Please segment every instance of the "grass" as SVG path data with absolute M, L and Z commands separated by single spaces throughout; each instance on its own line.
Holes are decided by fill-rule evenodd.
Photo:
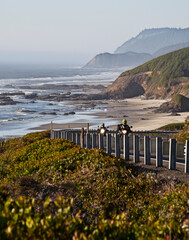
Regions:
M 154 81 L 155 78 L 158 77 L 158 82 L 163 84 L 164 85 L 169 82 L 178 80 L 179 77 L 184 77 L 188 78 L 189 76 L 189 47 L 183 49 L 181 49 L 164 55 L 154 59 L 140 66 L 128 71 L 122 73 L 121 76 L 124 76 L 132 74 L 136 74 L 142 72 L 147 72 L 152 71 L 151 79 L 149 79 L 149 83 Z
M 161 127 L 156 130 L 169 131 L 175 131 L 182 130 L 184 128 L 184 124 L 186 123 L 171 123 L 173 124 L 168 124 Z

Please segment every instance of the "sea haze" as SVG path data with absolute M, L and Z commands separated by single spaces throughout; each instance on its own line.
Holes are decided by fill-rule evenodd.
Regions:
M 62 68 L 61 66 L 39 65 L 18 65 L 12 64 L 6 65 L 0 64 L 0 111 L 1 111 L 0 118 L 0 137 L 21 136 L 31 131 L 30 128 L 36 127 L 42 124 L 50 123 L 52 121 L 56 123 L 89 122 L 94 122 L 94 115 L 88 115 L 88 113 L 95 113 L 97 109 L 90 107 L 77 106 L 67 101 L 63 101 L 59 102 L 51 101 L 34 100 L 31 98 L 24 97 L 33 94 L 37 94 L 38 96 L 65 93 L 73 94 L 74 93 L 86 93 L 90 94 L 90 92 L 85 92 L 82 86 L 87 84 L 89 90 L 93 93 L 93 85 L 103 85 L 106 87 L 115 80 L 120 73 L 120 70 L 112 71 L 91 69 L 75 68 Z M 10 101 L 3 104 L 3 98 L 8 97 L 15 102 L 10 105 Z M 96 125 L 100 124 L 99 119 L 96 119 Z M 100 112 L 101 111 L 100 106 L 96 106 Z M 62 85 L 69 86 L 65 87 L 56 87 Z M 75 112 L 75 114 L 66 114 L 71 112 Z

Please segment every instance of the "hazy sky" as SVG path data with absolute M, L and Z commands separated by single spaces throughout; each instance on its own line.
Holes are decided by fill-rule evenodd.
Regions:
M 179 27 L 184 28 L 189 27 L 189 0 L 0 0 L 0 61 L 5 61 L 18 59 L 35 60 L 35 56 L 42 60 L 51 57 L 52 60 L 63 61 L 83 62 L 88 60 L 95 55 L 102 52 L 112 52 L 119 46 L 132 37 L 136 36 L 139 32 L 146 28 L 167 27 Z

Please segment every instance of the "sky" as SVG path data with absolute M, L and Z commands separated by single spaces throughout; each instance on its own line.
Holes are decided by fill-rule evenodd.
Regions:
M 97 54 L 105 52 L 113 53 L 116 48 L 145 29 L 151 28 L 170 27 L 184 28 L 189 27 L 189 0 L 0 0 L 0 62 L 20 62 L 24 61 L 29 62 L 57 62 L 79 64 L 83 64 L 88 61 Z

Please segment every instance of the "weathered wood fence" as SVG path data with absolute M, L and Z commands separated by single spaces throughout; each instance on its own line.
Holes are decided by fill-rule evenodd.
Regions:
M 86 131 L 85 132 L 83 128 L 81 131 L 77 130 L 57 130 L 59 131 L 51 130 L 51 138 L 53 139 L 57 138 L 70 140 L 84 148 L 92 149 L 96 148 L 103 149 L 109 154 L 113 154 L 117 157 L 121 157 L 128 161 L 133 160 L 134 163 L 138 163 L 142 158 L 144 165 L 150 165 L 152 160 L 155 160 L 156 164 L 156 167 L 162 167 L 164 161 L 168 161 L 170 170 L 176 170 L 177 164 L 184 165 L 185 171 L 184 169 L 185 174 L 189 172 L 189 141 L 186 141 L 186 143 L 177 143 L 176 139 L 172 139 L 167 136 L 172 136 L 174 132 L 146 132 L 146 136 L 144 132 L 135 132 L 129 136 L 125 135 L 121 136 L 114 131 L 109 132 L 104 135 L 97 133 L 97 131 Z

